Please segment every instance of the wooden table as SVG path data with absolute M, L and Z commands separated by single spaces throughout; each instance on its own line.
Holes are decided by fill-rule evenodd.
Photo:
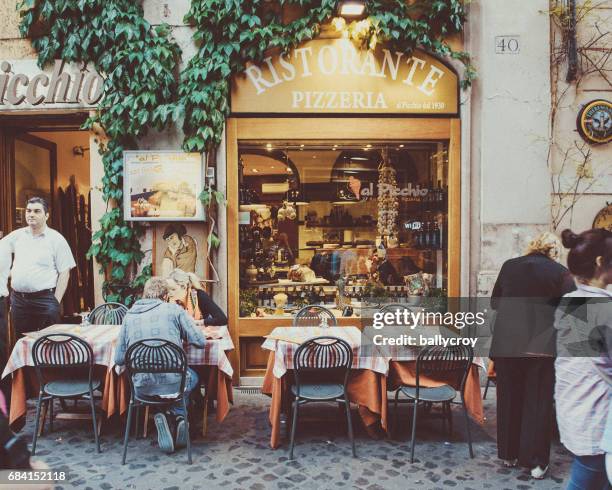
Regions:
M 2 377 L 12 374 L 12 396 L 9 417 L 9 422 L 13 428 L 20 428 L 25 421 L 26 410 L 26 400 L 29 395 L 33 396 L 38 390 L 31 351 L 33 344 L 38 336 L 50 333 L 64 332 L 79 336 L 89 343 L 94 353 L 94 374 L 103 381 L 102 391 L 103 395 L 101 407 L 108 418 L 116 413 L 123 414 L 127 409 L 130 395 L 129 384 L 125 372 L 114 363 L 116 345 L 120 329 L 120 325 L 93 325 L 82 327 L 75 325 L 63 325 L 59 324 L 25 336 L 18 340 L 14 347 Z M 186 352 L 189 365 L 206 374 L 205 382 L 208 400 L 217 400 L 216 420 L 221 422 L 229 412 L 229 405 L 233 402 L 232 381 L 233 369 L 227 355 L 234 347 L 226 326 L 208 328 L 217 330 L 222 338 L 207 340 L 204 350 L 187 345 Z
M 280 415 L 291 400 L 290 387 L 293 382 L 293 377 L 290 371 L 293 365 L 293 355 L 298 346 L 307 339 L 323 335 L 337 336 L 346 340 L 353 349 L 353 363 L 347 388 L 349 400 L 357 405 L 360 417 L 369 433 L 375 433 L 375 427 L 381 427 L 384 431 L 388 431 L 387 392 L 400 384 L 414 384 L 416 380 L 416 359 L 418 351 L 396 353 L 395 360 L 393 353 L 373 351 L 362 345 L 361 331 L 355 327 L 276 327 L 268 337 L 261 347 L 270 351 L 262 392 L 272 396 L 269 418 L 272 428 L 270 442 L 272 449 L 281 445 Z M 479 368 L 484 368 L 484 360 L 475 358 L 466 383 L 465 397 L 468 411 L 475 421 L 482 424 L 484 419 L 479 379 Z M 444 380 L 421 378 L 421 386 L 432 387 L 444 385 Z

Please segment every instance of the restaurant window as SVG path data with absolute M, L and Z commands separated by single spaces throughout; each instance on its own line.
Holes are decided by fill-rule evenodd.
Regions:
M 310 304 L 321 304 L 332 309 L 337 316 L 359 316 L 362 303 L 373 296 L 396 302 L 414 302 L 416 296 L 446 296 L 448 281 L 448 143 L 444 141 L 363 142 L 348 144 L 337 142 L 244 142 L 239 143 L 239 239 L 240 317 L 289 318 L 301 307 Z

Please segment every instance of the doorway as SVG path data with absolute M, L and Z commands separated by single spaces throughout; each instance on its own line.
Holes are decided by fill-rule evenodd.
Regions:
M 48 202 L 50 210 L 49 226 L 63 234 L 70 246 L 78 267 L 72 270 L 68 288 L 62 303 L 64 320 L 68 322 L 75 313 L 93 308 L 94 304 L 93 262 L 85 257 L 91 243 L 90 182 L 90 133 L 80 129 L 88 113 L 74 113 L 66 115 L 7 115 L 0 120 L 0 166 L 2 205 L 0 216 L 0 232 L 4 235 L 25 225 L 25 207 L 28 199 L 35 196 L 44 198 Z

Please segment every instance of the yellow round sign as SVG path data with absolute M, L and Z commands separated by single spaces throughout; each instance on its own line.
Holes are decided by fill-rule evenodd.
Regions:
M 578 114 L 577 123 L 578 130 L 580 134 L 587 142 L 597 144 L 604 144 L 612 141 L 612 103 L 606 100 L 598 99 L 590 102 L 583 107 Z
M 612 202 L 605 207 L 599 211 L 594 220 L 593 224 L 593 228 L 602 228 L 612 232 Z

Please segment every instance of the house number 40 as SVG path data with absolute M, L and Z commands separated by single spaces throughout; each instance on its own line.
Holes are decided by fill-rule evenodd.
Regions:
M 496 54 L 518 54 L 520 51 L 520 36 L 495 36 L 495 50 Z

